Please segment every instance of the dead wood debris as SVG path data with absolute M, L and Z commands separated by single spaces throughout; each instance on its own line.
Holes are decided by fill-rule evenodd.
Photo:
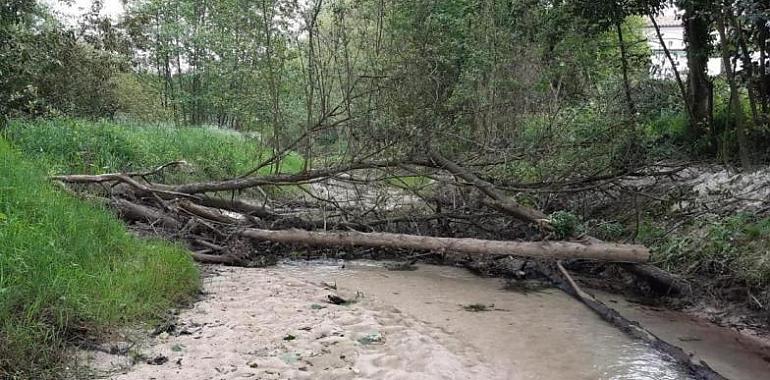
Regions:
M 667 355 L 681 365 L 688 369 L 691 375 L 698 379 L 707 380 L 726 380 L 726 378 L 714 370 L 705 362 L 694 358 L 680 348 L 661 339 L 636 322 L 629 320 L 616 311 L 583 290 L 566 270 L 561 261 L 555 261 L 556 271 L 545 266 L 543 270 L 560 288 L 580 301 L 596 313 L 603 319 L 631 336 L 644 342 Z
M 635 338 L 643 340 L 688 367 L 700 379 L 722 379 L 704 363 L 696 363 L 678 348 L 659 339 L 581 290 L 558 260 L 581 258 L 621 263 L 631 273 L 675 293 L 686 294 L 689 288 L 686 283 L 658 269 L 642 265 L 649 257 L 649 252 L 644 246 L 607 243 L 588 237 L 572 241 L 526 241 L 550 236 L 551 223 L 546 214 L 517 202 L 503 190 L 436 151 L 430 151 L 429 159 L 380 162 L 356 162 L 343 166 L 320 169 L 294 174 L 255 175 L 228 180 L 175 185 L 152 183 L 147 177 L 180 164 L 171 163 L 145 173 L 116 173 L 100 175 L 66 175 L 51 177 L 57 182 L 77 186 L 66 190 L 113 207 L 121 217 L 143 233 L 163 236 L 185 242 L 195 260 L 205 263 L 249 266 L 274 264 L 277 252 L 310 246 L 332 248 L 340 254 L 356 250 L 375 256 L 382 251 L 401 252 L 406 261 L 402 268 L 410 268 L 418 259 L 443 258 L 447 255 L 466 255 L 484 259 L 522 257 L 506 273 L 518 280 L 525 280 L 529 273 L 537 272 L 580 300 L 604 318 Z M 374 171 L 411 166 L 431 170 L 427 177 L 440 179 L 446 189 L 429 193 L 413 190 L 411 194 L 387 194 L 393 187 L 366 176 Z M 253 188 L 277 186 L 325 186 L 328 194 L 322 197 L 303 187 L 303 191 L 312 195 L 301 202 L 283 202 L 265 197 L 262 201 L 234 196 Z M 330 294 L 326 302 L 343 306 L 353 301 Z M 344 197 L 335 197 L 329 189 L 330 184 L 346 189 Z M 412 197 L 410 202 L 387 202 L 389 197 Z M 101 184 L 93 191 L 87 191 L 86 184 Z M 372 188 L 383 190 L 381 194 L 366 194 Z M 343 199 L 352 195 L 358 199 Z M 580 181 L 579 186 L 591 181 Z M 392 178 L 392 174 L 380 178 Z
M 359 162 L 340 167 L 321 169 L 295 174 L 279 174 L 240 178 L 229 180 L 177 185 L 150 183 L 146 177 L 182 163 L 178 162 L 164 165 L 152 171 L 137 173 L 114 173 L 99 175 L 64 175 L 51 177 L 56 181 L 69 184 L 104 184 L 101 201 L 115 208 L 121 217 L 142 227 L 149 233 L 159 234 L 186 241 L 193 257 L 200 262 L 231 265 L 252 265 L 252 250 L 244 240 L 264 241 L 288 245 L 338 247 L 363 247 L 422 251 L 565 258 L 577 257 L 622 262 L 645 262 L 650 254 L 644 247 L 597 242 L 534 242 L 508 241 L 503 233 L 486 240 L 472 237 L 450 238 L 424 235 L 436 232 L 455 235 L 458 230 L 477 225 L 475 212 L 465 207 L 448 213 L 444 210 L 450 206 L 433 199 L 440 211 L 432 208 L 430 204 L 413 204 L 397 209 L 387 209 L 374 202 L 370 207 L 361 200 L 331 199 L 316 208 L 303 208 L 284 213 L 284 205 L 261 203 L 232 197 L 228 199 L 205 193 L 242 190 L 263 186 L 286 185 L 296 186 L 343 176 L 348 183 L 363 182 L 371 187 L 383 185 L 355 179 L 354 172 L 406 165 L 404 162 Z M 548 219 L 542 212 L 520 205 L 487 182 L 436 152 L 430 152 L 431 160 L 410 162 L 444 169 L 468 183 L 457 182 L 458 187 L 471 183 L 488 200 L 481 203 L 498 212 L 497 218 L 513 217 L 527 228 L 548 228 Z M 366 198 L 356 186 L 352 194 Z M 487 229 L 486 236 L 497 234 Z

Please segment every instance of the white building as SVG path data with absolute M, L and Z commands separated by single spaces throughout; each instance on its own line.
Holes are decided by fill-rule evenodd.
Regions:
M 660 14 L 655 19 L 658 25 L 663 40 L 671 55 L 675 65 L 673 66 L 667 57 L 652 22 L 648 20 L 645 27 L 645 34 L 652 52 L 651 77 L 659 79 L 671 79 L 675 77 L 674 72 L 675 67 L 684 78 L 687 74 L 687 63 L 686 50 L 684 38 L 684 28 L 682 18 L 682 11 L 674 7 L 669 7 Z M 709 75 L 714 76 L 719 75 L 722 71 L 722 63 L 720 58 L 710 58 L 708 64 L 708 71 Z

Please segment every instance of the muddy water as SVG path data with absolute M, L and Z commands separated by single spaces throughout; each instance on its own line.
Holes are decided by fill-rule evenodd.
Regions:
M 678 346 L 698 359 L 705 360 L 710 366 L 729 379 L 736 380 L 770 379 L 770 347 L 765 339 L 740 333 L 730 328 L 717 326 L 704 320 L 682 312 L 662 309 L 631 303 L 619 296 L 595 291 L 598 298 L 611 305 L 627 318 L 637 321 L 661 338 Z
M 135 356 L 164 359 L 153 363 L 127 364 L 125 358 L 97 356 L 90 358 L 91 365 L 106 371 L 106 377 L 123 380 L 170 379 L 200 380 L 221 379 L 507 379 L 515 380 L 549 379 L 689 379 L 683 370 L 646 346 L 631 339 L 599 319 L 580 304 L 555 290 L 523 293 L 503 289 L 502 280 L 479 278 L 462 269 L 421 265 L 417 271 L 390 271 L 375 263 L 293 262 L 270 268 L 213 268 L 217 273 L 204 279 L 204 299 L 180 313 L 174 334 L 162 334 L 136 349 Z M 736 379 L 768 379 L 761 367 L 741 371 Z M 348 305 L 333 305 L 326 301 L 331 293 L 356 301 Z M 486 305 L 488 311 L 470 312 L 463 307 L 472 304 Z M 742 359 L 732 356 L 724 361 L 743 366 Z M 720 339 L 708 340 L 709 345 L 725 345 Z
M 417 271 L 389 271 L 376 264 L 350 263 L 344 267 L 294 264 L 285 266 L 286 270 L 307 278 L 336 284 L 341 293 L 356 294 L 374 302 L 393 306 L 402 312 L 459 340 L 478 354 L 479 359 L 494 368 L 501 378 L 514 379 L 687 379 L 685 372 L 643 344 L 634 341 L 601 320 L 584 307 L 557 290 L 522 293 L 503 289 L 502 280 L 480 278 L 462 269 L 421 265 Z M 485 304 L 490 311 L 471 312 L 462 307 L 471 304 Z

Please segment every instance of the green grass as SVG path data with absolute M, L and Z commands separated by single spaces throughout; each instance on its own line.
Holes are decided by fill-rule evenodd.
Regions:
M 89 121 L 62 118 L 36 121 L 12 120 L 6 132 L 8 138 L 26 155 L 47 166 L 49 174 L 74 173 L 98 174 L 107 172 L 134 171 L 149 169 L 170 161 L 185 160 L 193 166 L 182 171 L 177 170 L 162 180 L 169 183 L 196 180 L 207 180 L 231 178 L 242 174 L 255 166 L 270 155 L 270 151 L 254 139 L 231 131 L 199 127 L 175 127 L 161 124 L 157 125 L 139 124 L 127 122 Z M 290 154 L 281 163 L 281 172 L 297 172 L 303 168 L 303 160 L 298 154 Z M 262 172 L 268 172 L 272 168 L 266 167 Z
M 667 270 L 690 277 L 704 277 L 714 280 L 720 286 L 743 285 L 753 289 L 766 289 L 770 284 L 770 218 L 760 218 L 747 214 L 739 214 L 725 218 L 710 218 L 694 223 L 674 233 L 666 234 L 664 227 L 657 227 L 649 222 L 642 225 L 639 236 L 642 242 L 651 247 L 653 254 L 653 262 Z
M 0 136 L 0 378 L 55 378 L 61 376 L 63 367 L 71 364 L 64 348 L 76 337 L 97 336 L 124 325 L 157 321 L 169 307 L 191 297 L 199 286 L 197 269 L 187 253 L 177 246 L 159 241 L 144 241 L 130 235 L 113 215 L 101 207 L 90 205 L 57 190 L 46 180 L 44 171 L 25 160 Z

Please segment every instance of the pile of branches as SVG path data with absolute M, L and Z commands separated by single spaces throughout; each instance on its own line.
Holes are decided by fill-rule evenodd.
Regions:
M 681 280 L 645 263 L 651 255 L 645 246 L 602 242 L 589 236 L 571 236 L 558 233 L 554 221 L 541 211 L 521 204 L 500 187 L 436 151 L 429 151 L 423 159 L 384 161 L 361 161 L 296 173 L 259 175 L 254 171 L 243 177 L 225 180 L 178 184 L 166 184 L 154 181 L 162 172 L 187 163 L 172 162 L 146 172 L 53 176 L 53 180 L 75 195 L 108 205 L 136 229 L 184 242 L 190 249 L 192 257 L 199 262 L 230 265 L 254 265 L 276 250 L 303 247 L 330 249 L 400 250 L 416 254 L 467 255 L 481 257 L 523 257 L 534 263 L 540 274 L 585 304 L 605 319 L 631 335 L 656 347 L 687 367 L 697 378 L 722 379 L 704 363 L 696 362 L 680 349 L 663 341 L 582 290 L 566 270 L 570 263 L 588 260 L 614 263 L 666 292 L 686 293 L 689 287 Z M 428 191 L 411 186 L 397 187 L 403 172 L 431 179 Z M 303 195 L 299 199 L 279 200 L 268 195 L 281 186 Z
M 557 241 L 548 239 L 551 223 L 546 214 L 520 204 L 487 181 L 437 152 L 431 152 L 426 159 L 379 162 L 357 162 L 293 174 L 254 175 L 226 180 L 171 185 L 152 181 L 152 177 L 184 162 L 172 162 L 147 172 L 54 176 L 53 180 L 63 183 L 71 191 L 109 205 L 125 220 L 143 226 L 145 230 L 186 241 L 197 261 L 233 265 L 246 264 L 252 256 L 245 241 L 268 242 L 294 245 L 328 247 L 366 247 L 373 248 L 560 259 L 578 258 L 608 261 L 642 263 L 650 258 L 646 247 L 585 240 Z M 415 172 L 430 169 L 429 177 L 436 181 L 431 192 L 409 191 L 392 186 L 387 174 L 373 177 L 371 173 L 387 173 L 394 168 Z M 283 202 L 271 199 L 265 190 L 286 185 L 305 196 L 299 201 Z M 239 198 L 235 194 L 254 193 L 254 189 L 260 190 L 263 197 Z M 77 191 L 87 185 L 101 185 L 101 191 Z M 538 241 L 520 241 L 529 238 Z

